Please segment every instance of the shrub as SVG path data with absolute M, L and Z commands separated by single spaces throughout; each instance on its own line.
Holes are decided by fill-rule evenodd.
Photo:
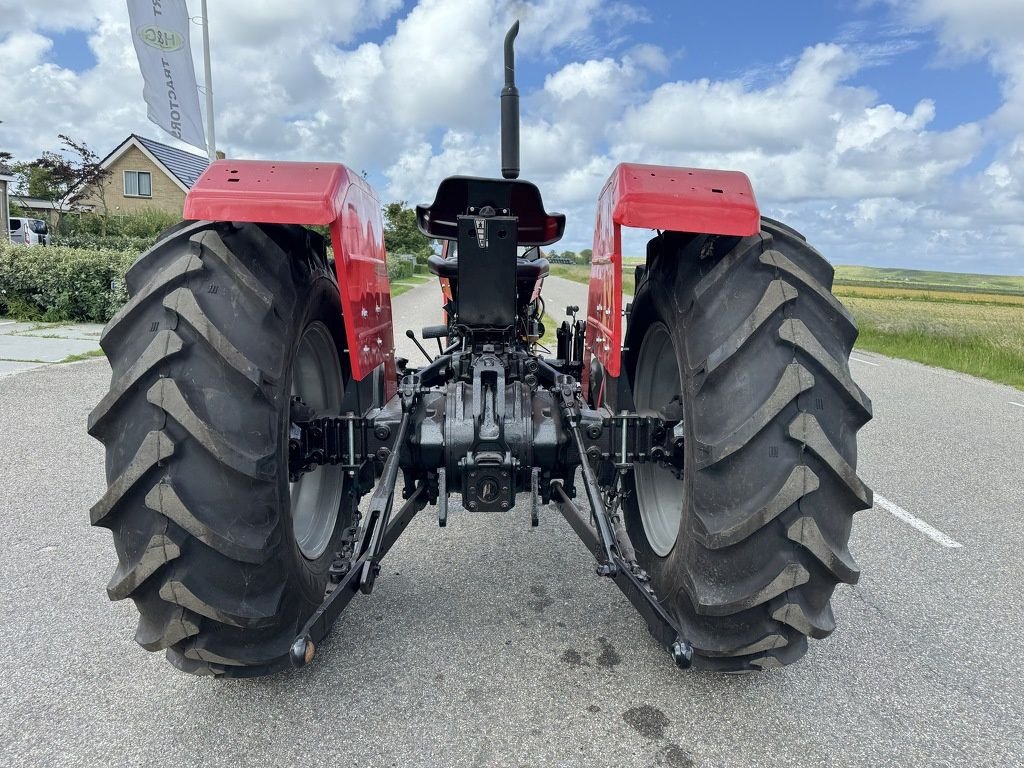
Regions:
M 92 250 L 111 250 L 136 252 L 141 253 L 153 245 L 155 241 L 155 236 L 146 238 L 138 237 L 129 237 L 118 235 L 103 236 L 91 234 L 75 234 L 77 235 L 59 236 L 53 239 L 53 245 L 69 248 Z
M 387 265 L 388 275 L 390 280 L 401 280 L 413 276 L 416 264 L 416 257 L 406 254 L 389 254 L 387 256 Z
M 49 322 L 107 322 L 127 299 L 123 275 L 139 255 L 137 250 L 126 251 L 106 249 L 76 249 L 61 247 L 16 246 L 0 243 L 0 314 L 7 314 L 22 319 Z
M 107 322 L 128 299 L 123 276 L 141 253 L 150 245 L 149 240 L 135 247 L 115 248 L 89 248 L 16 246 L 0 241 L 0 314 L 32 321 L 55 322 Z M 417 267 L 416 257 L 404 254 L 388 254 L 387 259 L 388 276 L 392 281 L 412 278 Z M 136 240 L 121 241 L 133 244 Z
M 143 238 L 152 242 L 160 232 L 181 221 L 181 215 L 154 209 L 127 214 L 113 214 L 106 216 L 105 237 L 122 238 Z M 61 221 L 61 235 L 65 238 L 83 238 L 89 236 L 100 236 L 104 229 L 104 218 L 102 213 L 95 211 L 90 213 L 66 214 Z

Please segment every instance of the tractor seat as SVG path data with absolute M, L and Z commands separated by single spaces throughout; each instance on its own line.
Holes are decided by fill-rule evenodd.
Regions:
M 550 265 L 547 259 L 541 257 L 531 260 L 520 257 L 517 260 L 516 274 L 517 282 L 535 282 L 545 277 L 549 274 Z M 438 277 L 452 279 L 458 279 L 458 260 L 457 255 L 447 258 L 434 254 L 428 257 L 427 265 L 430 272 Z

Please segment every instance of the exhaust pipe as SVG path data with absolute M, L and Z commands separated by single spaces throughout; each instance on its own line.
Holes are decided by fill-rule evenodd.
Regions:
M 504 43 L 505 84 L 500 96 L 501 106 L 501 136 L 502 176 L 506 179 L 517 179 L 520 171 L 519 130 L 519 93 L 515 83 L 514 42 L 519 30 L 518 19 L 507 32 Z

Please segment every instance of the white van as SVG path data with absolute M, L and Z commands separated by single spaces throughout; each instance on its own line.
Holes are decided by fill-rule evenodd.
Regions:
M 16 245 L 50 245 L 50 236 L 46 222 L 41 219 L 18 217 L 11 217 L 9 236 L 12 243 Z

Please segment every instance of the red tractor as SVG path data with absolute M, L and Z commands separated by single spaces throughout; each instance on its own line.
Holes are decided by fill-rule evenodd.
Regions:
M 848 357 L 857 332 L 850 314 L 830 293 L 833 270 L 797 231 L 760 215 L 750 183 L 740 172 L 619 164 L 600 194 L 586 320 L 560 323 L 555 356 L 542 356 L 542 287 L 549 266 L 538 250 L 562 237 L 566 217 L 547 211 L 536 185 L 518 179 L 518 103 L 512 49 L 518 23 L 506 36 L 502 121 L 502 179 L 451 176 L 440 184 L 433 203 L 416 208 L 420 230 L 445 246 L 428 264 L 443 284 L 445 324 L 421 329 L 440 351 L 420 368 L 395 355 L 380 203 L 366 182 L 343 165 L 226 160 L 212 163 L 186 199 L 183 222 L 162 235 L 126 274 L 130 299 L 106 328 L 101 342 L 113 369 L 111 389 L 89 417 L 89 433 L 105 443 L 108 490 L 91 510 L 91 523 L 111 529 L 120 562 L 107 588 L 111 599 L 133 598 L 140 614 L 136 640 L 187 673 L 250 677 L 307 664 L 352 596 L 372 591 L 382 559 L 419 509 L 433 504 L 444 527 L 453 493 L 467 513 L 500 512 L 525 503 L 536 525 L 542 505 L 553 503 L 597 557 L 597 573 L 616 582 L 678 664 L 728 672 L 790 664 L 835 628 L 829 601 L 837 582 L 855 583 L 859 573 L 847 547 L 853 511 L 871 506 L 871 492 L 856 475 L 856 433 L 871 417 L 871 403 L 849 374 Z M 631 303 L 622 306 L 622 227 L 654 229 Z M 328 225 L 330 240 L 306 227 Z

